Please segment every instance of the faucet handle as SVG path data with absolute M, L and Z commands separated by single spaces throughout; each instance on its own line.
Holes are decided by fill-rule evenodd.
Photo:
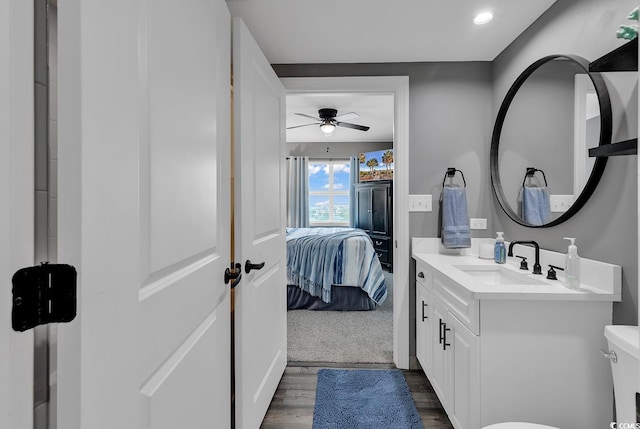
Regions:
M 558 270 L 564 271 L 564 268 L 552 265 L 549 265 L 550 268 L 549 269 L 546 278 L 552 280 L 557 280 L 556 272 L 555 269 L 560 269 Z
M 528 270 L 527 258 L 522 256 L 516 255 L 517 258 L 521 258 L 522 260 L 520 264 L 520 269 L 523 270 Z

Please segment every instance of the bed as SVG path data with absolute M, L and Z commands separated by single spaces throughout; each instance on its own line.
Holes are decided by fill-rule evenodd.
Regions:
M 287 228 L 287 275 L 288 309 L 332 310 L 339 311 L 371 310 L 383 303 L 387 295 L 387 290 L 381 265 L 373 247 L 370 237 L 363 230 L 351 228 Z

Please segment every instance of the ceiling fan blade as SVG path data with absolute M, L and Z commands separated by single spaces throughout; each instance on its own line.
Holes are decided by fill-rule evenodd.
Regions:
M 349 120 L 354 119 L 360 117 L 360 116 L 358 113 L 354 112 L 349 112 L 347 113 L 341 114 L 336 116 L 334 119 L 338 121 Z
M 301 113 L 295 113 L 295 115 L 301 116 L 312 119 L 317 121 L 321 121 L 321 119 L 317 117 L 316 117 Z
M 371 127 L 359 125 L 350 123 L 342 122 L 336 122 L 336 125 L 339 126 L 350 128 L 363 131 L 368 131 L 370 128 Z
M 319 123 L 315 122 L 317 123 L 312 123 L 299 125 L 287 127 L 286 129 L 290 129 L 303 127 L 308 126 L 314 125 L 318 125 Z

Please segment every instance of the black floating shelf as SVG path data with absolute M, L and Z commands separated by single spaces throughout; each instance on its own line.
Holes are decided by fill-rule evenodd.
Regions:
M 595 148 L 589 149 L 589 157 L 605 157 L 623 155 L 637 155 L 637 138 L 632 139 L 616 143 L 608 144 L 601 146 Z
M 638 39 L 636 38 L 621 46 L 590 63 L 589 70 L 591 72 L 633 71 L 638 71 Z

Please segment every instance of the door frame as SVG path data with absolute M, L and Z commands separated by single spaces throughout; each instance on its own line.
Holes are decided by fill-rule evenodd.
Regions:
M 34 140 L 35 136 L 34 119 L 34 1 L 2 1 L 0 5 L 0 26 L 2 33 L 0 41 L 0 132 L 2 139 L 0 146 L 0 170 L 2 174 L 0 186 L 0 274 L 3 280 L 3 288 L 0 294 L 0 378 L 3 386 L 0 390 L 0 427 L 9 427 L 13 429 L 33 429 L 34 401 L 33 386 L 34 366 L 34 342 L 33 329 L 22 332 L 14 332 L 11 327 L 11 310 L 12 306 L 11 277 L 17 270 L 34 264 Z
M 374 77 L 314 77 L 280 78 L 288 94 L 315 93 L 363 93 L 390 94 L 394 96 L 394 137 L 393 141 L 394 153 L 393 220 L 394 255 L 393 319 L 393 359 L 396 366 L 402 369 L 410 369 L 410 348 L 410 299 L 409 276 L 410 243 L 409 230 L 409 173 L 409 76 L 376 76 Z

